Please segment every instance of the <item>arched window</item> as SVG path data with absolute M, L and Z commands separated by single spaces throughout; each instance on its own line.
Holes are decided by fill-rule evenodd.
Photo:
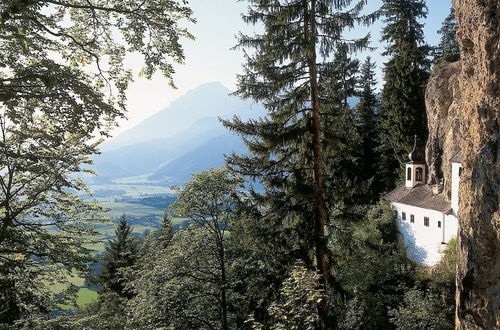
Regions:
M 408 167 L 407 172 L 407 180 L 411 180 L 412 172 L 412 171 L 411 167 Z
M 416 181 L 423 181 L 423 169 L 421 168 L 416 168 Z

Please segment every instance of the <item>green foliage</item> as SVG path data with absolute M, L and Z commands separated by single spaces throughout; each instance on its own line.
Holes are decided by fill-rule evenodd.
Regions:
M 330 241 L 332 251 L 337 256 L 336 277 L 344 293 L 342 299 L 337 300 L 334 310 L 340 329 L 393 329 L 388 313 L 389 308 L 396 308 L 400 303 L 406 290 L 414 285 L 414 267 L 406 258 L 403 252 L 397 248 L 397 229 L 395 223 L 395 217 L 390 205 L 385 200 L 367 210 L 365 219 L 344 229 L 345 235 Z
M 454 62 L 460 59 L 460 50 L 459 45 L 457 41 L 456 35 L 456 31 L 458 27 L 458 23 L 455 16 L 455 11 L 453 7 L 451 7 L 449 15 L 445 19 L 442 24 L 442 26 L 438 32 L 441 36 L 440 43 L 435 49 L 434 60 L 435 63 L 444 62 Z
M 447 306 L 442 304 L 440 300 L 436 295 L 429 291 L 423 291 L 414 289 L 405 293 L 403 305 L 397 309 L 393 309 L 389 313 L 392 317 L 391 321 L 397 326 L 397 329 L 435 329 L 437 330 L 454 329 L 453 323 L 450 323 L 446 316 L 446 312 Z
M 354 109 L 356 127 L 361 139 L 361 153 L 360 160 L 361 168 L 360 175 L 361 181 L 369 182 L 367 189 L 367 197 L 364 201 L 368 203 L 377 201 L 381 192 L 382 180 L 379 176 L 379 172 L 378 163 L 379 153 L 377 149 L 379 144 L 379 133 L 377 130 L 380 108 L 380 102 L 375 89 L 377 82 L 375 79 L 375 63 L 371 61 L 371 57 L 367 57 L 361 68 L 359 76 L 359 102 Z
M 324 294 L 320 289 L 319 275 L 307 269 L 303 263 L 298 262 L 292 267 L 290 275 L 282 284 L 278 301 L 271 304 L 269 308 L 269 314 L 272 320 L 270 327 L 265 327 L 255 322 L 251 319 L 247 321 L 255 329 L 272 329 L 309 330 L 316 329 L 319 321 L 317 310 L 318 303 L 324 298 Z
M 165 308 L 165 303 L 170 297 L 163 294 L 166 284 L 169 278 L 163 268 L 170 269 L 168 264 L 170 256 L 173 233 L 172 225 L 169 217 L 165 216 L 162 226 L 157 230 L 152 232 L 146 236 L 140 250 L 140 256 L 134 268 L 127 272 L 127 277 L 128 289 L 134 293 L 134 297 L 128 302 L 127 309 L 129 316 L 127 321 L 132 327 L 139 326 L 151 327 L 161 324 L 168 324 L 169 320 L 166 316 L 169 310 Z
M 356 131 L 348 122 L 352 120 L 350 110 L 346 105 L 347 97 L 353 93 L 354 85 L 352 72 L 357 70 L 357 61 L 348 61 L 348 54 L 354 51 L 367 48 L 369 35 L 347 41 L 342 35 L 345 29 L 361 24 L 369 24 L 376 19 L 377 13 L 362 15 L 365 1 L 281 1 L 250 0 L 248 13 L 243 17 L 246 22 L 253 25 L 261 23 L 264 31 L 251 36 L 240 34 L 238 47 L 245 50 L 244 74 L 238 76 L 238 95 L 243 98 L 250 98 L 263 104 L 268 111 L 265 117 L 245 122 L 238 118 L 228 121 L 224 121 L 224 125 L 242 136 L 251 154 L 233 155 L 227 159 L 228 166 L 237 172 L 263 183 L 265 190 L 264 194 L 251 193 L 252 204 L 260 210 L 254 211 L 258 222 L 265 223 L 275 235 L 265 244 L 276 251 L 281 251 L 283 255 L 272 260 L 280 260 L 276 268 L 270 267 L 265 270 L 280 276 L 284 262 L 289 264 L 298 259 L 303 260 L 308 267 L 312 268 L 314 263 L 321 270 L 323 283 L 327 282 L 330 275 L 324 236 L 328 205 L 324 202 L 332 200 L 332 204 L 343 199 L 342 192 L 338 192 L 336 201 L 326 194 L 337 190 L 328 186 L 343 187 L 341 178 L 346 168 L 354 163 L 353 159 L 340 159 L 349 153 L 343 153 L 351 141 L 344 137 L 344 133 L 350 137 Z M 339 68 L 331 59 L 334 52 L 339 63 L 347 64 Z M 278 277 L 266 282 L 281 283 L 282 279 Z M 268 293 L 261 296 L 265 302 L 272 294 Z M 333 173 L 336 165 L 342 162 L 337 174 Z M 334 96 L 333 91 L 337 92 L 336 83 L 343 87 Z M 330 150 L 335 149 L 338 153 L 331 157 Z M 345 127 L 338 123 L 340 118 L 344 119 Z M 338 176 L 328 180 L 327 175 Z M 331 141 L 341 141 L 332 145 Z M 247 251 L 250 256 L 255 253 Z
M 456 238 L 454 238 L 449 241 L 447 246 L 440 261 L 434 268 L 432 273 L 432 277 L 433 281 L 440 285 L 448 283 L 455 285 L 456 272 L 457 254 L 457 245 Z
M 346 216 L 350 218 L 354 206 L 365 200 L 369 183 L 365 178 L 363 171 L 364 167 L 362 149 L 363 140 L 356 124 L 356 115 L 347 102 L 349 98 L 357 95 L 359 61 L 351 58 L 347 48 L 341 46 L 335 53 L 330 68 L 320 80 L 323 121 L 323 134 L 324 182 L 326 189 L 325 196 L 327 209 L 332 210 L 335 215 L 330 217 L 338 221 L 342 217 Z
M 344 292 L 343 299 L 339 299 L 333 307 L 340 329 L 446 329 L 453 328 L 454 318 L 455 281 L 454 274 L 456 255 L 453 240 L 439 264 L 430 269 L 417 266 L 406 258 L 405 252 L 399 246 L 395 215 L 389 203 L 382 201 L 368 209 L 363 220 L 343 229 L 346 234 L 344 240 L 338 239 L 330 240 L 330 248 L 337 257 L 336 278 Z
M 139 241 L 131 235 L 133 228 L 127 221 L 124 214 L 120 219 L 117 227 L 115 230 L 115 238 L 109 242 L 102 260 L 102 265 L 101 272 L 98 277 L 98 281 L 102 286 L 101 292 L 111 291 L 123 298 L 131 298 L 131 293 L 125 289 L 125 275 L 122 273 L 128 271 L 128 268 L 132 267 L 136 261 L 139 248 Z
M 171 81 L 172 62 L 182 62 L 183 54 L 179 42 L 180 37 L 192 37 L 178 24 L 191 18 L 191 11 L 184 4 L 171 1 L 109 0 L 99 1 L 99 5 L 88 1 L 9 0 L 0 2 L 0 124 L 0 296 L 0 320 L 10 323 L 34 313 L 46 313 L 60 303 L 65 303 L 63 294 L 56 296 L 49 289 L 53 282 L 64 282 L 66 271 L 71 268 L 86 274 L 91 252 L 84 247 L 94 233 L 93 226 L 103 220 L 100 207 L 82 199 L 87 192 L 82 182 L 76 178 L 75 173 L 88 171 L 83 166 L 90 163 L 90 155 L 97 153 L 97 146 L 101 138 L 107 134 L 117 118 L 125 116 L 125 91 L 132 78 L 132 73 L 123 65 L 127 51 L 142 53 L 144 60 L 143 74 L 149 78 L 158 69 Z M 64 301 L 56 301 L 59 296 Z
M 291 263 L 290 258 L 299 254 L 301 243 L 293 225 L 288 227 L 280 223 L 278 214 L 274 215 L 264 214 L 253 203 L 254 198 L 250 198 L 238 206 L 238 221 L 232 225 L 230 242 L 237 257 L 233 262 L 232 270 L 236 279 L 235 292 L 244 298 L 239 305 L 239 325 L 251 315 L 254 323 L 268 327 L 272 326 L 272 319 L 269 313 L 269 307 L 272 302 L 277 301 L 280 288 L 282 283 L 288 275 Z
M 388 43 L 385 54 L 391 57 L 384 67 L 384 86 L 382 92 L 382 106 L 380 126 L 381 141 L 379 149 L 382 154 L 379 167 L 383 170 L 381 177 L 385 178 L 384 190 L 392 189 L 395 183 L 394 179 L 401 175 L 401 169 L 407 160 L 407 154 L 412 148 L 414 136 L 418 136 L 419 146 L 423 145 L 427 138 L 427 120 L 425 108 L 424 91 L 427 80 L 430 63 L 428 59 L 429 47 L 424 43 L 423 26 L 418 20 L 427 16 L 427 9 L 423 0 L 385 0 L 382 9 L 385 16 L 386 25 L 383 30 L 382 40 Z M 393 159 L 397 160 L 399 164 L 395 163 Z
M 235 204 L 240 198 L 240 190 L 242 186 L 242 179 L 223 168 L 219 170 L 210 170 L 194 175 L 193 180 L 180 187 L 177 201 L 168 208 L 176 215 L 190 218 L 190 227 L 177 231 L 173 236 L 167 232 L 149 237 L 145 242 L 141 258 L 133 276 L 131 287 L 137 295 L 129 302 L 130 314 L 130 323 L 132 327 L 139 326 L 210 329 L 217 328 L 228 329 L 235 321 L 235 311 L 238 307 L 237 296 L 234 292 L 235 280 L 232 263 L 236 256 L 231 247 L 231 235 L 225 235 L 230 231 L 235 218 Z M 153 255 L 148 257 L 148 250 L 155 251 Z
M 64 322 L 69 329 L 123 329 L 126 324 L 126 317 L 123 298 L 113 291 L 107 291 L 100 295 L 98 300 L 95 302 L 84 306 L 75 317 L 62 317 L 60 321 Z

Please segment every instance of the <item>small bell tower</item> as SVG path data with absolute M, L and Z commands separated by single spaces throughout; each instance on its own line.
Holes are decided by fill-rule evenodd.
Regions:
M 413 149 L 408 155 L 410 161 L 406 163 L 406 170 L 405 174 L 406 180 L 405 179 L 406 184 L 406 188 L 412 188 L 419 184 L 423 184 L 425 181 L 426 170 L 426 166 L 424 158 L 423 153 L 417 150 L 417 137 L 415 134 L 414 141 L 414 145 Z

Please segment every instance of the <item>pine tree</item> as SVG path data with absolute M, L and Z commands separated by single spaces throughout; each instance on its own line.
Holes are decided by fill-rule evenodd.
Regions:
M 380 168 L 385 165 L 385 190 L 393 187 L 398 174 L 403 172 L 398 170 L 403 166 L 407 159 L 407 154 L 412 148 L 414 136 L 417 135 L 420 146 L 427 140 L 427 124 L 424 95 L 425 86 L 429 75 L 428 71 L 430 63 L 427 57 L 430 48 L 424 43 L 423 26 L 418 20 L 426 17 L 427 9 L 424 0 L 385 0 L 382 9 L 385 16 L 386 25 L 383 30 L 382 40 L 389 43 L 384 54 L 391 57 L 385 65 L 385 82 L 382 93 L 381 129 L 381 141 L 380 150 L 383 151 Z M 391 160 L 395 158 L 399 164 L 397 164 Z
M 284 227 L 299 235 L 298 240 L 291 244 L 293 250 L 290 255 L 302 259 L 310 266 L 309 251 L 314 250 L 316 267 L 320 274 L 323 285 L 329 282 L 330 274 L 325 238 L 326 213 L 325 208 L 323 138 L 319 80 L 328 68 L 327 62 L 333 51 L 339 47 L 347 47 L 351 50 L 366 48 L 368 41 L 368 35 L 349 43 L 341 37 L 344 28 L 353 26 L 357 23 L 371 23 L 377 15 L 360 16 L 365 1 L 293 0 L 289 1 L 250 0 L 250 9 L 244 20 L 251 24 L 263 23 L 264 33 L 253 36 L 240 35 L 238 47 L 253 48 L 253 52 L 246 52 L 245 73 L 238 77 L 238 95 L 244 98 L 251 98 L 265 106 L 269 113 L 264 118 L 244 122 L 237 118 L 224 124 L 244 137 L 251 155 L 239 156 L 233 155 L 228 161 L 229 165 L 241 173 L 261 180 L 266 188 L 264 202 L 269 216 L 282 223 Z M 324 299 L 320 309 L 324 313 L 327 307 Z
M 456 38 L 456 31 L 458 27 L 458 23 L 455 17 L 455 11 L 453 7 L 451 7 L 449 15 L 445 19 L 440 30 L 437 32 L 441 35 L 441 39 L 439 44 L 437 47 L 434 62 L 444 61 L 447 62 L 452 62 L 456 61 L 460 59 L 460 52 L 459 45 Z
M 130 298 L 131 294 L 125 288 L 125 277 L 123 273 L 127 267 L 134 265 L 139 249 L 139 243 L 137 239 L 131 235 L 133 228 L 127 221 L 125 215 L 121 216 L 118 226 L 115 231 L 115 238 L 109 242 L 109 244 L 106 248 L 106 253 L 103 260 L 101 272 L 99 276 L 99 282 L 103 287 L 103 291 L 109 290 L 117 294 L 123 298 Z
M 378 199 L 380 191 L 380 185 L 378 181 L 377 172 L 378 155 L 377 148 L 379 138 L 377 130 L 377 124 L 380 107 L 380 102 L 376 93 L 375 87 L 377 83 L 374 71 L 376 66 L 368 56 L 362 66 L 359 81 L 359 95 L 360 99 L 355 108 L 355 116 L 356 126 L 361 137 L 362 143 L 362 154 L 361 158 L 362 168 L 362 178 L 365 182 L 370 180 L 367 196 L 367 202 L 373 202 Z

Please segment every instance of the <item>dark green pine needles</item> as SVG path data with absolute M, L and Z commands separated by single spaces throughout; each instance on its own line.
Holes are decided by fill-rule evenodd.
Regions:
M 224 122 L 225 126 L 241 135 L 248 146 L 250 155 L 231 155 L 227 164 L 240 173 L 255 178 L 262 182 L 265 188 L 264 198 L 260 199 L 268 221 L 281 224 L 283 235 L 291 235 L 282 238 L 281 243 L 288 246 L 288 260 L 301 259 L 311 266 L 310 253 L 315 254 L 314 263 L 321 276 L 320 282 L 326 284 L 330 282 L 330 263 L 325 241 L 325 227 L 328 215 L 325 203 L 325 124 L 322 113 L 321 89 L 317 82 L 330 71 L 331 54 L 340 47 L 352 51 L 368 48 L 369 35 L 349 41 L 342 37 L 343 30 L 359 24 L 369 24 L 376 19 L 377 13 L 366 15 L 361 14 L 366 1 L 293 0 L 284 2 L 264 0 L 251 0 L 248 12 L 244 17 L 245 22 L 254 25 L 261 23 L 265 31 L 252 36 L 240 35 L 237 47 L 245 50 L 244 74 L 239 76 L 237 94 L 244 98 L 250 98 L 263 104 L 268 112 L 264 118 L 244 122 L 238 118 Z M 320 305 L 323 314 L 328 307 L 324 299 Z M 324 315 L 320 318 L 325 321 Z
M 131 293 L 126 290 L 125 285 L 125 277 L 123 272 L 128 271 L 127 268 L 133 266 L 137 257 L 139 250 L 139 242 L 136 238 L 132 236 L 132 227 L 127 221 L 124 214 L 120 219 L 118 226 L 115 231 L 115 238 L 109 241 L 109 244 L 106 248 L 106 252 L 103 259 L 101 272 L 99 276 L 99 281 L 102 286 L 101 291 L 111 291 L 123 298 L 131 298 Z
M 427 9 L 423 0 L 385 0 L 382 8 L 386 25 L 383 30 L 382 40 L 388 44 L 384 55 L 389 56 L 389 61 L 384 65 L 385 82 L 382 92 L 381 133 L 381 141 L 385 167 L 392 165 L 390 159 L 396 158 L 399 162 L 399 167 L 388 168 L 386 188 L 390 189 L 395 183 L 390 179 L 398 176 L 400 169 L 407 160 L 407 153 L 411 150 L 415 134 L 421 146 L 427 138 L 427 125 L 424 94 L 426 85 L 429 75 L 430 62 L 428 58 L 429 48 L 424 42 L 423 24 L 418 21 L 426 17 Z

